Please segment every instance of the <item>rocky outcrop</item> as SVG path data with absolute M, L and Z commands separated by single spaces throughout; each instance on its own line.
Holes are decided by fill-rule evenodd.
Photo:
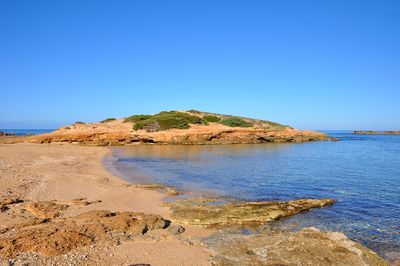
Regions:
M 245 143 L 252 144 L 272 142 L 278 143 L 289 142 L 303 142 L 321 140 L 328 140 L 327 136 L 321 133 L 310 131 L 304 131 L 288 128 L 283 129 L 279 131 L 271 131 L 260 128 L 231 128 L 219 125 L 214 127 L 209 128 L 206 126 L 196 126 L 196 130 L 171 130 L 164 132 L 156 132 L 150 134 L 146 132 L 134 132 L 132 136 L 132 142 L 139 142 L 155 143 L 168 144 L 241 144 Z
M 171 129 L 163 131 L 153 132 L 148 132 L 144 130 L 133 130 L 133 124 L 129 122 L 124 123 L 120 120 L 116 120 L 108 123 L 80 124 L 75 124 L 71 126 L 59 129 L 51 133 L 33 136 L 29 137 L 25 137 L 24 141 L 39 143 L 43 143 L 64 142 L 77 144 L 98 145 L 125 145 L 141 143 L 166 144 L 228 144 L 276 142 L 280 143 L 287 142 L 302 142 L 322 140 L 329 140 L 328 136 L 319 132 L 303 130 L 298 130 L 288 127 L 276 129 L 266 128 L 256 126 L 243 128 L 237 127 L 231 127 L 219 124 L 199 125 L 191 125 L 189 129 Z
M 8 228 L 3 228 L 0 232 L 0 257 L 7 258 L 12 258 L 22 253 L 31 252 L 36 252 L 46 256 L 54 256 L 65 254 L 74 249 L 85 246 L 98 243 L 112 243 L 117 241 L 131 239 L 137 236 L 143 235 L 150 230 L 163 229 L 168 227 L 170 222 L 157 215 L 139 213 L 137 212 L 113 212 L 106 210 L 98 210 L 87 212 L 73 217 L 59 218 L 69 205 L 52 202 L 32 202 L 24 207 L 33 214 L 32 218 L 27 219 L 20 223 Z
M 353 133 L 355 134 L 366 135 L 400 135 L 400 131 L 354 131 Z
M 343 265 L 364 266 L 368 265 L 372 266 L 389 266 L 389 264 L 374 252 L 363 246 L 348 239 L 344 234 L 336 232 L 322 232 L 314 228 L 306 228 L 298 232 L 276 231 L 267 231 L 260 234 L 253 235 L 233 234 L 220 233 L 206 239 L 204 243 L 208 248 L 214 251 L 217 255 L 213 257 L 212 261 L 214 265 L 222 265 L 226 266 L 235 265 L 251 266 L 258 265 L 314 265 L 318 266 Z
M 182 223 L 189 224 L 213 226 L 228 225 L 261 224 L 277 220 L 284 217 L 288 217 L 313 208 L 317 208 L 332 205 L 335 201 L 332 199 L 302 199 L 283 202 L 274 201 L 260 202 L 221 202 L 215 199 L 203 198 L 198 199 L 178 200 L 168 203 L 173 212 L 172 215 L 173 220 Z
M 0 136 L 16 136 L 16 133 L 12 132 L 6 132 L 0 131 Z
M 22 141 L 37 143 L 52 143 L 56 142 L 77 144 L 98 145 L 123 145 L 132 143 L 131 137 L 132 125 L 131 123 L 123 123 L 119 120 L 108 123 L 100 123 L 86 124 L 76 123 L 70 126 L 64 127 L 50 133 L 26 137 Z

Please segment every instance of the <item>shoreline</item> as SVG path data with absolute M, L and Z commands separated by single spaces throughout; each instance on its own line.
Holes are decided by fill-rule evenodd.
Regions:
M 70 202 L 75 199 L 84 198 L 88 201 L 102 201 L 97 203 L 84 206 L 70 206 L 63 217 L 70 217 L 94 210 L 108 210 L 116 212 L 132 211 L 160 215 L 169 220 L 170 214 L 169 208 L 161 206 L 165 195 L 161 192 L 126 186 L 127 182 L 109 172 L 103 164 L 103 158 L 108 154 L 109 149 L 105 147 L 92 147 L 52 144 L 48 145 L 24 144 L 0 145 L 0 160 L 2 188 L 1 195 L 13 196 L 24 199 L 24 201 L 47 201 L 56 200 L 62 202 Z M 126 265 L 136 263 L 149 263 L 153 265 L 162 265 L 166 263 L 170 265 L 209 265 L 209 253 L 197 245 L 191 245 L 189 239 L 199 236 L 205 236 L 209 234 L 209 230 L 191 226 L 185 226 L 185 232 L 177 236 L 156 230 L 145 239 L 136 242 L 126 241 L 116 246 L 112 245 L 97 245 L 88 251 L 86 247 L 67 253 L 74 257 L 80 256 L 74 254 L 92 254 L 84 258 L 80 258 L 79 263 L 107 265 Z M 58 263 L 67 266 L 71 261 L 68 256 L 63 255 L 50 258 L 41 256 L 32 255 L 28 256 L 22 256 L 23 260 L 33 263 Z M 20 210 L 0 213 L 0 224 L 4 227 L 18 221 L 23 221 L 24 217 L 20 217 Z M 16 173 L 23 180 L 15 180 L 13 177 Z M 108 251 L 103 255 L 105 247 Z M 110 252 L 113 256 L 109 257 Z
M 361 135 L 400 135 L 400 131 L 399 130 L 395 131 L 363 131 L 357 130 L 352 132 L 354 133 L 352 134 Z
M 107 210 L 120 212 L 129 211 L 138 211 L 148 214 L 157 214 L 171 221 L 172 210 L 164 204 L 165 198 L 170 197 L 165 193 L 138 187 L 109 171 L 104 164 L 104 159 L 112 150 L 106 147 L 81 146 L 66 144 L 24 144 L 0 145 L 0 163 L 2 187 L 0 191 L 3 196 L 8 194 L 23 198 L 27 201 L 47 201 L 51 200 L 69 204 L 78 198 L 84 198 L 91 204 L 75 206 L 70 205 L 62 217 L 69 218 L 92 210 Z M 22 260 L 37 263 L 50 263 L 67 264 L 73 262 L 87 264 L 99 264 L 128 265 L 134 263 L 149 263 L 153 265 L 210 265 L 212 256 L 217 265 L 227 263 L 232 255 L 231 250 L 227 251 L 221 240 L 209 240 L 216 231 L 197 226 L 184 224 L 185 232 L 178 235 L 165 234 L 165 230 L 155 230 L 148 233 L 138 241 L 130 241 L 122 242 L 117 245 L 110 244 L 98 245 L 89 248 L 85 247 L 70 251 L 66 256 L 47 257 L 32 255 L 16 256 Z M 311 241 L 308 246 L 324 246 L 320 253 L 326 253 L 326 245 L 343 249 L 342 245 L 353 247 L 357 254 L 367 260 L 369 265 L 386 265 L 379 257 L 367 249 L 347 239 L 342 233 L 325 233 L 313 228 L 313 232 L 309 231 L 294 233 L 272 233 L 267 231 L 264 235 L 283 240 L 293 238 L 299 249 L 304 250 L 304 243 Z M 0 213 L 0 224 L 6 225 L 15 222 L 15 217 L 23 221 L 19 215 L 24 212 L 17 206 L 9 211 Z M 259 245 L 257 237 L 253 238 L 249 237 L 244 240 L 245 236 L 219 232 L 225 238 L 235 237 L 234 243 L 228 243 L 229 248 L 237 241 L 244 241 L 245 245 Z M 248 253 L 247 249 L 240 248 L 245 254 L 238 253 L 240 261 L 247 256 L 253 261 L 259 259 L 258 253 Z M 334 250 L 326 255 L 331 259 L 339 263 L 337 255 Z M 314 256 L 308 257 L 300 252 L 296 255 L 305 260 L 314 260 Z M 199 238 L 205 238 L 209 243 L 205 248 Z M 352 258 L 353 253 L 349 254 L 350 261 L 357 262 L 361 258 Z M 282 246 L 278 252 L 289 250 L 288 246 Z M 22 180 L 16 180 L 12 177 L 16 174 Z M 310 233 L 314 234 L 310 240 Z M 113 254 L 111 258 L 106 254 Z M 13 219 L 6 218 L 11 215 Z

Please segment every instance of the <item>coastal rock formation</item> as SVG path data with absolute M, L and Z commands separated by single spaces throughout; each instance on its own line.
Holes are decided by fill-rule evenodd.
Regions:
M 353 133 L 355 134 L 366 135 L 400 135 L 400 131 L 354 131 Z
M 169 227 L 169 221 L 165 220 L 160 216 L 135 212 L 113 212 L 105 210 L 97 210 L 84 213 L 74 217 L 51 219 L 43 219 L 40 217 L 47 216 L 55 217 L 54 212 L 47 211 L 41 212 L 38 210 L 53 210 L 62 211 L 66 207 L 56 203 L 42 202 L 35 202 L 30 205 L 29 210 L 35 210 L 31 213 L 37 216 L 25 221 L 10 228 L 3 229 L 0 233 L 0 257 L 7 258 L 15 257 L 17 254 L 28 252 L 36 252 L 46 256 L 55 256 L 66 253 L 76 248 L 98 243 L 110 243 L 122 240 L 126 240 L 138 235 L 143 235 L 150 230 L 163 229 Z
M 390 265 L 376 254 L 376 253 L 361 245 L 348 239 L 344 234 L 336 232 L 322 232 L 315 228 L 305 228 L 298 232 L 276 231 L 269 231 L 254 235 L 232 234 L 228 234 L 222 233 L 213 235 L 206 240 L 204 244 L 217 254 L 212 261 L 214 265 L 232 266 L 235 265 L 247 265 L 251 266 L 260 265 L 313 265 L 320 266 L 341 265 L 364 266 L 368 265 L 373 266 L 388 266 Z
M 9 133 L 11 132 L 6 132 L 0 131 L 0 136 L 14 136 L 17 134 L 13 132 Z
M 284 217 L 288 217 L 313 208 L 317 208 L 332 205 L 335 201 L 332 199 L 302 199 L 283 202 L 276 202 L 272 201 L 266 202 L 240 202 L 226 203 L 211 199 L 205 198 L 198 199 L 180 200 L 168 203 L 173 212 L 172 219 L 180 223 L 211 226 L 228 225 L 261 224 L 277 220 Z
M 186 128 L 171 128 L 164 130 L 153 130 L 151 126 L 158 125 L 158 122 L 151 123 L 145 128 L 135 128 L 137 124 L 142 121 L 133 122 L 128 119 L 118 119 L 112 120 L 106 123 L 76 123 L 70 126 L 61 128 L 51 133 L 28 137 L 23 140 L 38 143 L 65 142 L 79 144 L 106 145 L 123 145 L 139 143 L 174 144 L 227 144 L 250 143 L 281 142 L 302 142 L 322 140 L 329 140 L 328 135 L 313 131 L 292 129 L 293 128 L 266 121 L 243 118 L 238 120 L 247 123 L 243 127 L 215 122 L 210 122 L 190 124 L 185 124 Z M 195 117 L 201 121 L 202 117 L 207 117 L 206 113 L 190 113 L 191 118 Z M 169 114 L 180 114 L 188 115 L 188 111 L 177 111 L 173 112 L 166 112 Z M 231 118 L 231 116 L 218 115 L 218 116 Z M 171 123 L 179 121 L 179 117 L 174 120 Z M 228 118 L 227 121 L 233 123 Z
M 187 130 L 180 130 L 174 129 L 166 131 L 149 133 L 147 132 L 135 132 L 132 137 L 132 142 L 158 143 L 165 144 L 237 144 L 246 143 L 251 144 L 271 142 L 281 143 L 288 142 L 303 142 L 321 140 L 328 140 L 327 136 L 321 133 L 310 131 L 302 131 L 290 128 L 286 128 L 279 131 L 272 131 L 260 128 L 232 128 L 221 125 L 207 126 L 194 126 Z

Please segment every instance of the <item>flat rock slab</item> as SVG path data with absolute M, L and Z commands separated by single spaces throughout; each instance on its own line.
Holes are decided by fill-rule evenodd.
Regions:
M 232 225 L 255 224 L 261 224 L 277 220 L 284 217 L 287 217 L 316 208 L 332 205 L 335 201 L 334 199 L 302 199 L 283 202 L 274 201 L 262 202 L 249 202 L 219 203 L 216 199 L 201 198 L 197 199 L 179 200 L 167 204 L 172 208 L 173 213 L 172 217 L 175 221 L 188 224 L 213 226 L 211 225 Z

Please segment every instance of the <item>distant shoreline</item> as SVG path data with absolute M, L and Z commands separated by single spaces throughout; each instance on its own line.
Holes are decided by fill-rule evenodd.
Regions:
M 366 135 L 400 135 L 400 130 L 398 131 L 355 131 L 352 133 L 361 135 L 363 134 Z

